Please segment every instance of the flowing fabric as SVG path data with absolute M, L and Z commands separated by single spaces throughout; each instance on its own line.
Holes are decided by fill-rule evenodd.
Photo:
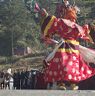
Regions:
M 52 34 L 57 34 L 62 38 L 64 39 L 64 43 L 63 41 L 58 47 L 54 49 L 53 53 L 51 53 L 50 58 L 47 59 L 49 65 L 45 69 L 44 71 L 45 77 L 46 82 L 65 81 L 74 82 L 79 82 L 83 80 L 85 80 L 95 75 L 95 69 L 88 66 L 88 61 L 93 61 L 94 64 L 95 51 L 93 51 L 78 44 L 80 43 L 76 40 L 79 38 L 84 38 L 86 35 L 85 29 L 77 24 L 68 20 L 64 19 L 57 19 L 57 18 L 53 16 L 50 16 L 45 19 L 41 29 L 45 37 L 51 37 Z
M 61 46 L 64 41 L 61 41 L 55 48 L 53 51 L 54 52 L 51 52 L 45 60 L 47 62 L 48 62 L 52 59 L 53 59 L 55 54 L 60 46 Z
M 79 51 L 83 59 L 88 63 L 94 63 L 95 65 L 95 51 L 87 48 L 80 45 L 79 46 Z

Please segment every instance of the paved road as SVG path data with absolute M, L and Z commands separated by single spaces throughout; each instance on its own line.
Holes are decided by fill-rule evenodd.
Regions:
M 39 91 L 35 90 L 20 90 L 22 91 L 18 90 L 12 90 L 14 91 L 10 90 L 12 91 L 8 90 L 1 90 L 0 92 L 0 96 L 95 96 L 95 91 L 62 91 L 58 90 L 60 91 L 49 90 L 45 91 L 47 90 L 37 90 Z

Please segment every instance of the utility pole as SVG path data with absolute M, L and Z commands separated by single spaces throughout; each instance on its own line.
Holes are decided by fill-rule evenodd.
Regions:
M 12 50 L 11 58 L 11 62 L 13 65 L 13 61 L 14 51 L 14 46 L 13 48 L 14 44 L 13 41 L 14 43 L 13 36 L 13 32 L 12 30 L 11 39 L 11 45 L 12 49 L 11 52 Z

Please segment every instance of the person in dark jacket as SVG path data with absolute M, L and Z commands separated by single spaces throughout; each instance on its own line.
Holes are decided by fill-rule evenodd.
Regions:
M 14 86 L 13 84 L 15 90 L 16 89 L 20 89 L 20 71 L 18 70 L 19 71 L 15 71 L 13 75 L 14 82 Z
M 25 87 L 25 70 L 23 69 L 21 73 L 21 78 L 20 76 L 21 82 L 21 89 L 24 89 Z

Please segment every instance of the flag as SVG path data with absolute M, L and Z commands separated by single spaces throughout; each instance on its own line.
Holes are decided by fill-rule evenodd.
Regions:
M 40 10 L 40 8 L 37 2 L 35 3 L 34 12 L 39 12 Z
M 28 10 L 32 12 L 36 12 L 40 11 L 40 8 L 37 2 L 35 1 L 37 0 L 25 0 L 25 4 Z

